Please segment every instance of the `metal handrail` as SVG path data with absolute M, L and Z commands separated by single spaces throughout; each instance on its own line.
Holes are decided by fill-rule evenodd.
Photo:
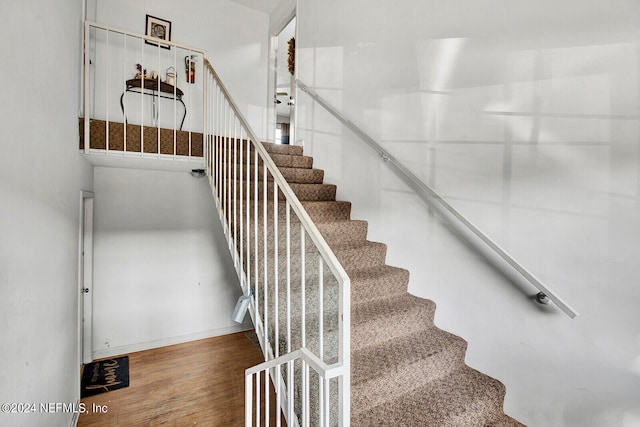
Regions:
M 323 260 L 339 286 L 338 316 L 340 320 L 338 329 L 339 339 L 337 362 L 329 365 L 305 349 L 306 332 L 303 332 L 300 353 L 302 360 L 324 377 L 326 381 L 336 376 L 341 377 L 340 385 L 341 401 L 341 425 L 347 425 L 350 418 L 350 316 L 350 278 L 297 197 L 268 152 L 254 132 L 211 63 L 205 57 L 204 61 L 205 81 L 205 93 L 210 93 L 208 85 L 213 84 L 217 92 L 226 104 L 224 108 L 230 112 L 224 114 L 225 120 L 233 116 L 233 120 L 241 129 L 240 138 L 235 131 L 237 126 L 233 125 L 233 136 L 226 136 L 227 129 L 211 129 L 209 121 L 205 118 L 205 132 L 206 138 L 222 140 L 226 138 L 241 141 L 243 132 L 247 143 L 251 145 L 255 153 L 255 166 L 258 167 L 258 155 L 264 167 L 264 195 L 262 200 L 267 201 L 267 192 L 266 188 L 267 172 L 272 176 L 274 184 L 274 216 L 277 209 L 276 189 L 282 194 L 287 202 L 287 208 L 291 209 L 299 221 L 302 228 L 314 246 L 321 260 Z M 255 297 L 250 305 L 250 315 L 259 317 L 253 320 L 257 331 L 262 328 L 265 342 L 261 342 L 266 358 L 269 362 L 266 366 L 273 367 L 279 366 L 282 359 L 273 362 L 273 357 L 279 358 L 277 351 L 270 352 L 267 329 L 269 324 L 267 320 L 266 308 L 263 310 L 264 318 L 260 317 L 257 306 L 259 298 Z M 251 279 L 242 270 L 242 261 L 238 262 L 238 248 L 229 236 L 237 233 L 235 227 L 233 231 L 225 232 L 230 243 L 230 248 L 234 256 L 234 262 L 242 283 Z M 274 243 L 275 251 L 275 275 L 274 282 L 276 287 L 274 305 L 277 314 L 278 295 L 277 286 L 278 245 L 276 239 Z M 235 204 L 230 206 L 223 206 L 220 212 L 225 230 L 230 226 L 231 220 L 226 219 L 225 209 L 233 210 L 234 219 L 237 213 Z M 323 299 L 319 296 L 319 329 L 323 331 Z M 304 324 L 305 319 L 304 284 L 302 290 L 302 331 L 306 331 Z M 275 389 L 281 391 L 280 373 L 273 374 Z M 214 116 L 214 111 L 208 111 L 209 107 L 216 108 L 205 101 L 205 117 Z M 206 156 L 208 172 L 211 168 L 209 157 L 212 149 L 208 147 Z M 278 348 L 278 322 L 275 324 L 275 348 Z M 217 180 L 213 185 L 215 197 L 220 184 Z M 301 259 L 302 276 L 304 281 L 305 259 Z M 321 262 L 320 267 L 320 292 L 322 292 L 322 266 Z M 264 229 L 266 229 L 266 218 L 267 208 L 265 203 L 264 208 Z M 304 258 L 304 233 L 301 242 L 302 255 Z M 258 235 L 257 220 L 254 219 L 255 235 Z M 238 217 L 241 222 L 243 205 L 240 203 L 240 213 Z M 322 331 L 320 337 L 320 354 L 322 354 Z M 255 368 L 263 372 L 264 363 Z M 223 199 L 230 197 L 223 189 Z M 263 253 L 266 253 L 266 239 L 264 239 Z M 257 190 L 254 194 L 254 202 L 258 201 Z M 277 237 L 277 220 L 273 226 Z M 289 223 L 289 215 L 287 210 L 286 228 Z M 254 184 L 257 188 L 258 179 L 256 174 Z M 210 177 L 210 179 L 220 180 L 220 176 Z M 267 269 L 265 257 L 264 270 L 265 277 Z M 326 407 L 324 416 L 328 416 L 328 407 Z M 329 393 L 327 383 L 324 393 Z M 257 202 L 254 207 L 257 217 Z M 257 276 L 254 286 L 258 285 Z M 328 397 L 324 402 L 329 405 Z M 247 289 L 252 289 L 249 282 Z M 266 288 L 265 291 L 265 307 L 266 307 Z M 240 247 L 240 254 L 244 250 Z M 226 177 L 228 172 L 223 171 Z M 309 353 L 313 356 L 306 357 Z
M 371 147 L 377 152 L 388 166 L 411 188 L 427 203 L 438 211 L 444 219 L 451 223 L 450 217 L 454 218 L 471 232 L 523 277 L 553 302 L 572 319 L 577 317 L 579 313 L 511 256 L 495 242 L 485 234 L 418 177 L 401 163 L 390 153 L 354 123 L 346 118 L 300 79 L 296 79 L 297 86 Z
M 265 148 L 257 142 L 255 146 L 269 170 L 273 175 L 274 180 L 284 194 L 286 199 L 291 201 L 291 207 L 299 217 L 302 224 L 308 232 L 310 237 L 318 249 L 320 254 L 327 262 L 333 274 L 342 281 L 348 285 L 350 280 L 347 274 L 313 222 L 302 205 L 299 202 L 296 196 L 284 177 L 269 155 Z M 247 132 L 249 139 L 256 142 L 261 141 L 255 134 L 248 122 L 236 104 L 213 67 L 205 57 L 205 66 L 213 75 L 222 91 L 240 122 Z
M 339 364 L 327 365 L 314 354 L 306 348 L 303 347 L 286 354 L 269 360 L 245 370 L 245 426 L 250 427 L 253 425 L 253 409 L 252 405 L 254 386 L 254 379 L 261 373 L 270 371 L 285 365 L 288 365 L 296 361 L 302 361 L 302 372 L 306 371 L 310 368 L 316 372 L 324 385 L 322 392 L 324 400 L 324 407 L 321 416 L 322 420 L 320 425 L 329 425 L 328 415 L 330 410 L 329 407 L 329 381 L 334 378 L 345 375 L 345 365 Z M 305 389 L 302 393 L 306 405 L 301 414 L 302 421 L 302 425 L 309 425 L 308 414 L 308 408 L 309 390 Z M 300 425 L 291 411 L 287 415 L 287 422 L 294 426 Z M 278 421 L 275 425 L 280 425 Z

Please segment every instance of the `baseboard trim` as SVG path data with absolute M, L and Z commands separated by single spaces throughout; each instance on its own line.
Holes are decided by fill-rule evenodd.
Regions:
M 71 420 L 70 427 L 77 427 L 77 424 L 79 420 L 79 412 L 74 412 Z M 79 408 L 80 406 L 80 399 L 78 399 L 76 404 L 76 408 Z
M 204 339 L 210 338 L 223 335 L 251 330 L 253 329 L 253 325 L 250 321 L 245 323 L 222 328 L 214 329 L 198 333 L 162 339 L 122 346 L 93 351 L 93 360 L 116 356 L 134 352 L 147 350 Z

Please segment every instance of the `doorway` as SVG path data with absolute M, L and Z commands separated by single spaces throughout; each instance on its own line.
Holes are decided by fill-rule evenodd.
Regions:
M 93 288 L 92 284 L 93 276 L 93 228 L 94 196 L 93 192 L 87 191 L 81 191 L 80 203 L 79 240 L 78 281 L 79 285 L 78 322 L 78 330 L 80 365 L 88 363 L 93 361 L 92 344 L 92 306 Z
M 277 144 L 295 144 L 295 79 L 294 61 L 295 53 L 296 17 L 294 16 L 289 22 L 274 38 L 274 43 L 276 47 L 275 59 L 274 98 L 275 106 L 274 111 L 275 135 L 274 142 Z

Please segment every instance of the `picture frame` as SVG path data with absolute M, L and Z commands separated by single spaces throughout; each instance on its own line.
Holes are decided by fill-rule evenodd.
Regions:
M 160 40 L 171 41 L 171 22 L 166 20 L 149 15 L 146 15 L 146 30 L 145 35 L 155 38 Z M 165 43 L 157 42 L 150 40 L 145 40 L 146 43 L 152 45 L 161 47 L 165 49 L 170 49 L 170 45 Z

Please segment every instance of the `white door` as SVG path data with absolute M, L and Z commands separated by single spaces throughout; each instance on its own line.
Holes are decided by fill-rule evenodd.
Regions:
M 92 311 L 93 289 L 92 283 L 93 273 L 93 193 L 82 191 L 82 198 L 80 236 L 80 284 L 79 288 L 80 296 L 80 314 L 81 318 L 80 327 L 82 363 L 88 363 L 93 360 L 92 349 Z

